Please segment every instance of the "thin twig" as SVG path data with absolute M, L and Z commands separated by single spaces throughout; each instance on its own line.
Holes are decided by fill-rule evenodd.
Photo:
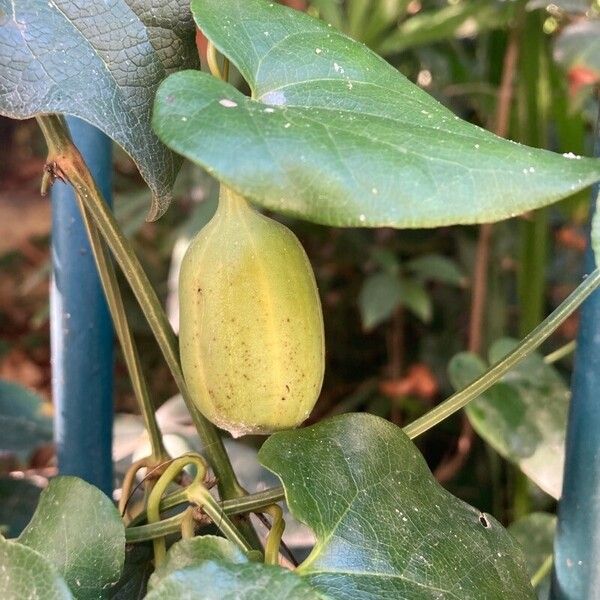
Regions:
M 487 298 L 490 249 L 492 241 L 493 227 L 491 223 L 480 225 L 472 279 L 472 288 L 468 343 L 469 351 L 480 354 L 483 343 L 483 324 Z M 508 44 L 504 58 L 502 78 L 499 90 L 494 129 L 496 134 L 501 137 L 506 137 L 509 127 L 513 95 L 514 80 L 519 54 L 519 38 L 517 30 L 513 29 L 510 34 Z M 462 469 L 470 453 L 473 444 L 474 432 L 467 416 L 463 413 L 460 433 L 456 445 L 456 451 L 448 458 L 443 460 L 434 472 L 435 477 L 441 482 L 449 481 Z

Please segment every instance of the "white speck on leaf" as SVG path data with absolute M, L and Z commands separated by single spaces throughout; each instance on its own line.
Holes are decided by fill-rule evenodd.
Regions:
M 220 100 L 219 99 L 219 104 L 227 108 L 231 108 L 239 106 L 237 104 L 237 103 L 231 100 L 225 98 Z

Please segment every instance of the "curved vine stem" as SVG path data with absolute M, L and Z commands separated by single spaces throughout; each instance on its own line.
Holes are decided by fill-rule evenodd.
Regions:
M 131 382 L 145 425 L 150 441 L 152 458 L 156 461 L 162 460 L 167 454 L 163 444 L 161 432 L 157 424 L 145 377 L 142 371 L 139 356 L 127 318 L 111 258 L 94 222 L 91 218 L 78 192 L 76 198 L 86 230 L 112 320 L 123 354 Z M 48 187 L 51 183 L 50 174 L 47 170 L 42 181 L 42 194 L 46 195 Z M 61 117 L 57 117 L 66 131 L 67 125 Z
M 530 582 L 532 587 L 534 588 L 538 587 L 545 577 L 551 572 L 554 560 L 553 559 L 553 554 L 549 554 L 545 559 L 539 568 L 536 572 L 531 578 Z
M 121 494 L 118 504 L 118 509 L 122 518 L 124 518 L 129 500 L 137 473 L 143 468 L 148 467 L 148 465 L 152 463 L 152 457 L 145 457 L 131 464 L 126 473 L 122 483 Z
M 235 526 L 210 493 L 202 484 L 192 484 L 185 489 L 189 500 L 197 505 L 211 518 L 213 522 L 224 535 L 228 539 L 237 545 L 240 549 L 246 553 L 250 553 L 254 550 L 239 533 Z
M 207 46 L 206 56 L 209 69 L 213 76 L 223 81 L 227 82 L 229 77 L 229 61 L 225 56 L 223 63 L 223 70 L 219 67 L 218 60 L 218 54 L 216 48 L 213 43 L 209 39 Z
M 190 506 L 182 513 L 181 524 L 180 522 L 182 539 L 191 539 L 194 535 L 195 531 L 194 508 Z
M 285 492 L 283 487 L 276 487 L 252 494 L 249 494 L 239 498 L 221 501 L 220 506 L 225 513 L 230 516 L 246 514 L 252 512 L 258 512 L 274 503 L 278 502 L 285 499 Z M 164 511 L 187 502 L 187 496 L 185 490 L 180 490 L 162 498 L 160 504 L 160 511 Z M 142 512 L 135 517 L 129 525 L 128 531 L 134 536 L 143 531 L 142 527 L 148 527 L 140 524 L 147 520 L 147 516 L 146 512 Z M 150 526 L 147 531 L 152 531 Z M 133 533 L 135 529 L 139 533 Z M 150 537 L 143 539 L 152 539 Z
M 265 548 L 265 563 L 272 565 L 279 565 L 279 549 L 282 537 L 285 527 L 285 522 L 283 518 L 283 513 L 281 508 L 278 504 L 274 504 L 265 508 L 264 512 L 268 514 L 272 517 L 272 525 L 267 537 Z
M 214 523 L 228 539 L 237 545 L 246 553 L 252 552 L 253 548 L 238 531 L 235 526 L 206 488 L 203 483 L 207 470 L 206 462 L 201 456 L 194 454 L 186 454 L 174 460 L 167 468 L 156 483 L 149 496 L 147 507 L 148 520 L 150 524 L 160 522 L 160 501 L 167 488 L 176 478 L 187 465 L 195 465 L 196 473 L 192 482 L 184 491 L 188 502 L 196 504 L 212 519 Z M 157 567 L 164 562 L 166 555 L 166 548 L 164 535 L 153 539 L 155 562 Z M 193 534 L 193 522 L 189 522 L 193 514 L 188 509 L 181 516 L 179 522 L 183 533 L 190 538 Z
M 553 364 L 561 360 L 569 355 L 575 351 L 577 343 L 575 339 L 566 344 L 545 356 L 543 361 L 547 364 Z
M 181 472 L 185 467 L 191 464 L 196 467 L 196 472 L 191 486 L 202 485 L 206 472 L 206 464 L 203 458 L 198 455 L 185 455 L 173 460 L 158 480 L 149 495 L 147 505 L 148 522 L 152 524 L 160 521 L 160 501 L 167 488 Z M 164 562 L 166 555 L 166 548 L 164 536 L 153 538 L 155 565 L 157 567 Z
M 60 117 L 53 115 L 36 117 L 47 142 L 49 152 L 47 168 L 42 185 L 46 190 L 54 177 L 69 182 L 73 187 L 125 275 L 139 303 L 189 411 L 203 444 L 209 462 L 217 476 L 220 494 L 223 499 L 237 498 L 246 495 L 234 472 L 217 429 L 197 410 L 188 392 L 179 362 L 176 338 L 157 297 L 130 244 L 121 231 L 112 213 L 108 208 L 88 169 L 79 152 L 72 142 L 68 130 Z M 260 545 L 254 530 L 249 522 L 241 522 L 240 526 L 246 536 L 257 549 Z
M 539 325 L 530 334 L 526 336 L 516 348 L 504 358 L 495 364 L 485 373 L 465 388 L 452 396 L 418 419 L 406 426 L 403 430 L 409 438 L 413 439 L 436 425 L 465 406 L 471 401 L 488 389 L 521 360 L 541 345 L 578 307 L 600 284 L 600 269 L 595 269 L 572 293 L 566 300 Z

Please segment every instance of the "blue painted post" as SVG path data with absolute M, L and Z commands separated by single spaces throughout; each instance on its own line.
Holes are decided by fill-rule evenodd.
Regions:
M 572 393 L 567 434 L 565 471 L 562 494 L 558 512 L 559 519 L 555 545 L 555 558 L 551 596 L 555 600 L 582 600 L 600 597 L 600 290 L 596 290 L 583 304 L 577 343 L 574 372 L 572 378 Z M 586 256 L 586 272 L 590 273 L 595 267 L 593 252 L 589 249 Z M 592 195 L 593 207 L 600 194 L 600 186 L 596 185 Z M 596 139 L 596 156 L 600 156 L 600 139 Z
M 111 447 L 112 442 L 113 388 L 113 328 L 96 267 L 72 188 L 56 180 L 52 190 L 52 249 L 53 275 L 50 298 L 52 372 L 52 387 L 55 410 L 55 436 L 60 474 L 81 477 L 111 495 L 113 487 Z M 68 118 L 68 123 L 74 140 L 107 200 L 111 198 L 112 176 L 112 145 L 110 140 L 97 129 L 78 119 Z

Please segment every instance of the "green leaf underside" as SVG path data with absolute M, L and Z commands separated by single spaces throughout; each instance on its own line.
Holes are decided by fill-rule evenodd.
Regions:
M 310 586 L 294 573 L 280 567 L 263 565 L 259 563 L 233 564 L 220 561 L 205 561 L 201 565 L 178 570 L 165 577 L 157 587 L 146 596 L 147 600 L 322 600 L 321 596 L 314 591 Z
M 66 583 L 49 561 L 37 552 L 18 543 L 4 540 L 0 536 L 0 588 L 2 597 L 8 600 L 15 600 L 27 598 L 39 598 L 45 600 L 69 600 L 73 598 Z
M 250 84 L 254 99 L 248 98 L 229 85 L 201 72 L 185 71 L 169 77 L 159 88 L 153 121 L 156 132 L 168 146 L 201 165 L 231 188 L 268 208 L 333 226 L 372 226 L 421 227 L 500 220 L 547 204 L 585 187 L 600 178 L 600 161 L 585 158 L 576 160 L 508 142 L 458 118 L 371 51 L 318 20 L 279 5 L 261 0 L 194 0 L 191 7 L 199 27 L 223 54 L 229 57 Z
M 63 576 L 76 598 L 105 598 L 111 585 L 118 581 L 123 567 L 125 551 L 125 535 L 123 523 L 111 500 L 95 487 L 75 477 L 59 477 L 52 480 L 41 496 L 37 509 L 31 521 L 18 539 L 20 543 L 37 551 L 56 567 L 59 573 Z
M 368 414 L 352 414 L 334 418 L 305 429 L 276 433 L 265 442 L 259 454 L 261 462 L 280 477 L 285 487 L 288 504 L 294 516 L 312 528 L 317 538 L 315 549 L 297 571 L 328 599 L 426 598 L 533 598 L 520 552 L 510 535 L 491 517 L 481 513 L 445 491 L 434 479 L 413 443 L 393 424 Z
M 525 359 L 499 382 L 466 407 L 468 418 L 478 434 L 506 459 L 518 465 L 526 475 L 542 489 L 555 498 L 559 498 L 562 490 L 562 477 L 564 461 L 566 425 L 569 399 L 569 389 L 553 366 L 545 364 L 541 355 L 534 353 Z M 487 365 L 476 355 L 469 353 L 460 353 L 452 359 L 449 366 L 449 375 L 455 389 L 461 389 L 486 371 Z M 490 364 L 494 364 L 516 346 L 515 340 L 504 339 L 496 342 L 490 350 Z
M 154 201 L 151 216 L 156 217 L 166 210 L 170 199 L 170 191 L 181 161 L 157 139 L 150 125 L 153 98 L 158 85 L 167 75 L 178 69 L 195 67 L 198 62 L 194 39 L 195 31 L 187 0 L 114 0 L 110 2 L 77 2 L 73 0 L 52 0 L 48 2 L 36 0 L 0 0 L 0 113 L 13 118 L 22 119 L 45 113 L 63 113 L 81 118 L 99 128 L 124 148 L 136 162 L 143 177 L 153 191 Z

